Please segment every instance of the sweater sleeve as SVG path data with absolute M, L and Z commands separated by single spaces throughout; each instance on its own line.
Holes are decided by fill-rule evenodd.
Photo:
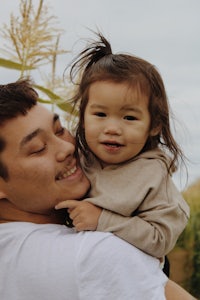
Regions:
M 162 163 L 154 162 L 151 172 L 144 167 L 141 171 L 140 175 L 138 171 L 139 186 L 136 189 L 134 185 L 128 187 L 129 193 L 118 193 L 118 198 L 117 202 L 123 206 L 123 213 L 107 207 L 102 206 L 104 209 L 99 219 L 97 230 L 100 231 L 109 231 L 149 254 L 156 257 L 161 257 L 167 254 L 174 246 L 179 236 L 184 229 L 187 223 L 189 215 L 189 207 L 173 183 L 165 168 L 163 168 Z M 110 200 L 108 193 L 101 196 L 102 200 L 98 202 L 98 205 L 103 202 L 103 198 L 107 197 L 106 202 L 107 203 L 113 202 L 113 209 L 115 205 L 113 194 Z M 130 214 L 124 214 L 128 202 Z M 145 163 L 145 166 L 150 167 L 151 163 L 149 165 Z M 146 183 L 148 181 L 148 189 Z
M 185 213 L 183 213 L 178 209 L 176 207 L 164 208 L 161 207 L 160 209 L 146 211 L 132 217 L 125 217 L 116 213 L 104 209 L 100 217 L 98 226 L 96 230 L 103 231 L 107 231 L 112 232 L 119 237 L 125 240 L 138 248 L 151 255 L 159 258 L 165 255 L 172 250 L 179 236 L 183 230 L 187 223 L 188 219 Z

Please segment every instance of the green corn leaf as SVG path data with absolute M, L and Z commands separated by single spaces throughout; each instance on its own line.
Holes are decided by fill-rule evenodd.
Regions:
M 5 68 L 17 70 L 21 71 L 22 69 L 25 70 L 31 70 L 36 68 L 29 66 L 22 66 L 22 64 L 17 63 L 10 60 L 7 60 L 3 58 L 0 58 L 0 67 L 4 67 Z

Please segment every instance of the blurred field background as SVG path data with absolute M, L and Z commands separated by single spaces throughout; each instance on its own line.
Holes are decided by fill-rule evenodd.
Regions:
M 200 180 L 198 180 L 190 186 L 189 186 L 187 190 L 182 193 L 189 205 L 191 210 L 191 214 L 190 219 L 186 228 L 180 237 L 176 245 L 176 246 L 168 256 L 170 263 L 171 268 L 170 273 L 170 278 L 178 283 L 193 294 L 195 297 L 200 298 Z

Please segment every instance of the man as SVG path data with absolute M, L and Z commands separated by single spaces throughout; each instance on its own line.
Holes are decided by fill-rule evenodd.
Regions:
M 65 199 L 80 199 L 87 191 L 89 187 L 89 182 L 82 172 L 78 162 L 74 156 L 74 146 L 72 137 L 62 126 L 57 115 L 53 114 L 37 102 L 37 93 L 33 90 L 30 81 L 23 80 L 15 83 L 0 86 L 0 245 L 0 300 L 7 300 L 51 300 L 105 299 L 114 300 L 153 299 L 160 300 L 165 299 L 164 288 L 167 278 L 159 268 L 159 261 L 137 249 L 109 233 L 91 232 L 84 232 L 78 233 L 62 224 L 63 220 L 62 213 L 54 210 L 56 204 Z

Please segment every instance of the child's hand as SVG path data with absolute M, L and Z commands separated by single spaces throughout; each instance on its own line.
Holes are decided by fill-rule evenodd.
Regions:
M 77 231 L 90 230 L 96 230 L 98 222 L 99 217 L 102 211 L 102 208 L 98 207 L 91 203 L 86 201 L 68 200 L 61 202 L 55 206 L 55 210 L 56 209 L 68 208 L 68 212 L 70 217 L 73 221 L 73 225 L 74 225 Z

